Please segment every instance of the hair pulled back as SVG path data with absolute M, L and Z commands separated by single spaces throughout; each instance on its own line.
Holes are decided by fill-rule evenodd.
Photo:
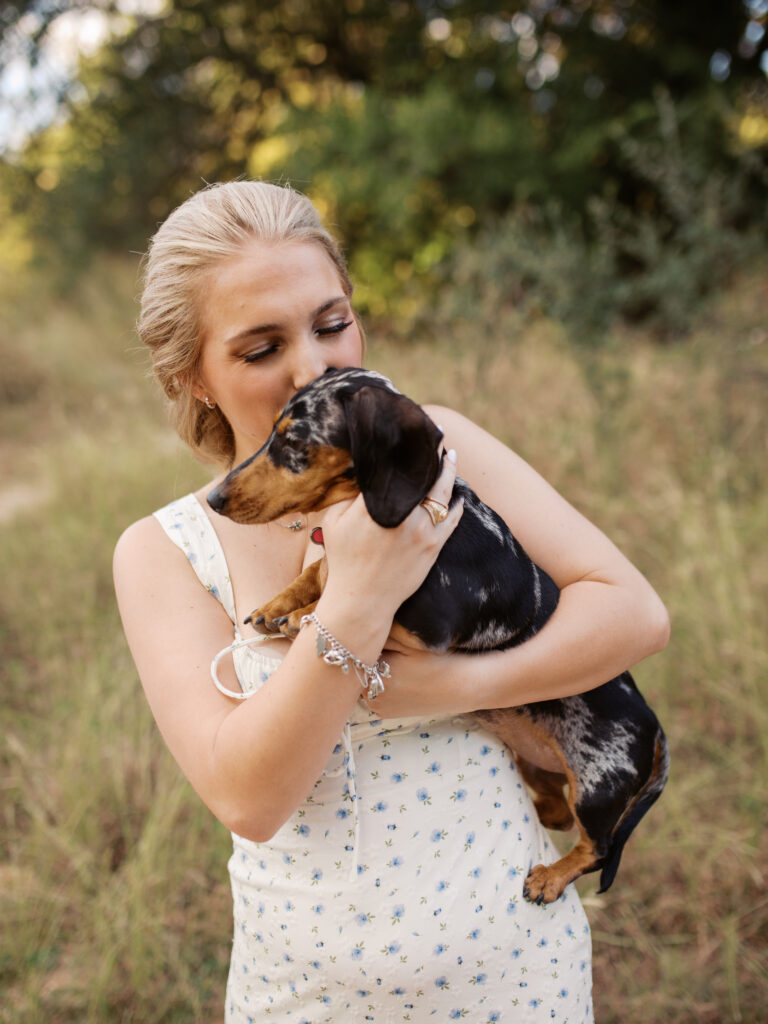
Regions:
M 337 269 L 346 295 L 352 290 L 342 253 L 308 198 L 288 186 L 279 186 L 259 181 L 238 181 L 211 185 L 192 195 L 165 220 L 150 242 L 144 265 L 144 279 L 138 325 L 139 335 L 150 351 L 153 371 L 168 400 L 171 421 L 180 436 L 200 459 L 225 467 L 232 466 L 235 445 L 230 425 L 217 407 L 210 409 L 191 394 L 198 372 L 201 349 L 201 313 L 199 298 L 203 276 L 220 262 L 237 255 L 249 240 L 315 242 L 323 247 Z

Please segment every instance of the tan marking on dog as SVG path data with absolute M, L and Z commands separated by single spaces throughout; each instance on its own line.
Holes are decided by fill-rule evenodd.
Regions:
M 519 757 L 550 772 L 565 773 L 565 760 L 558 743 L 553 738 L 524 714 L 513 708 L 475 711 L 475 716 L 483 723 L 484 727 L 497 736 Z
M 268 602 L 253 611 L 246 621 L 254 622 L 263 615 L 264 621 L 255 627 L 269 633 L 281 633 L 290 639 L 295 638 L 299 631 L 302 617 L 314 611 L 327 579 L 327 559 L 323 557 L 307 566 L 299 576 L 286 588 Z M 287 621 L 277 624 L 275 620 L 287 616 Z
M 300 575 L 287 587 L 280 593 L 258 608 L 254 610 L 246 621 L 254 622 L 263 616 L 264 620 L 263 625 L 268 632 L 276 631 L 278 627 L 273 625 L 275 620 L 317 601 L 322 589 L 320 582 L 320 561 L 326 561 L 323 559 L 309 564 Z
M 568 884 L 585 873 L 595 869 L 599 862 L 594 842 L 587 833 L 578 816 L 575 805 L 578 797 L 578 779 L 568 766 L 557 741 L 552 738 L 550 744 L 553 750 L 560 752 L 564 774 L 567 785 L 567 802 L 573 821 L 579 832 L 579 839 L 571 851 L 551 865 L 535 865 L 524 882 L 524 896 L 533 902 L 552 902 L 559 898 Z
M 227 501 L 225 514 L 237 523 L 268 523 L 286 513 L 307 513 L 320 510 L 343 499 L 355 497 L 359 491 L 356 481 L 343 475 L 352 465 L 350 453 L 342 449 L 329 447 L 315 447 L 310 456 L 310 465 L 302 474 L 296 474 L 282 467 L 275 466 L 266 454 L 261 455 L 243 468 L 228 484 L 226 494 Z
M 561 772 L 552 772 L 533 764 L 522 757 L 516 756 L 517 765 L 526 784 L 534 793 L 534 804 L 539 818 L 544 827 L 551 830 L 566 831 L 573 826 L 574 820 L 564 790 L 568 778 Z
M 524 894 L 529 901 L 551 903 L 559 898 L 568 884 L 597 866 L 598 860 L 592 840 L 582 830 L 579 840 L 570 852 L 550 866 L 541 864 L 532 868 L 524 883 Z
M 385 644 L 385 648 L 395 651 L 400 650 L 408 651 L 413 650 L 423 651 L 427 649 L 425 644 L 419 638 L 397 622 L 393 622 L 389 635 Z

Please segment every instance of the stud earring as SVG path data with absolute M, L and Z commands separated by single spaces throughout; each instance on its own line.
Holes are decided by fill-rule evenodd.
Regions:
M 209 410 L 213 410 L 215 407 L 215 403 L 212 402 L 210 398 L 206 395 L 203 400 L 205 405 Z

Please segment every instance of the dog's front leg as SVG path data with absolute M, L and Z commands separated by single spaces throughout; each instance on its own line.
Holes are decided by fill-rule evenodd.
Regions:
M 252 612 L 245 621 L 256 627 L 262 627 L 268 633 L 282 633 L 292 639 L 298 633 L 302 616 L 313 611 L 322 591 L 327 575 L 326 559 L 324 557 L 308 565 L 301 574 L 282 592 Z

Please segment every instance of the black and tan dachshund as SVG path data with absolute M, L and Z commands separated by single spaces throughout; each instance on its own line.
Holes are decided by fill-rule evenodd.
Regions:
M 212 509 L 241 523 L 267 523 L 286 513 L 309 513 L 362 492 L 370 516 L 383 527 L 396 527 L 427 494 L 441 470 L 440 431 L 419 406 L 400 393 L 380 374 L 359 369 L 332 370 L 298 391 L 278 417 L 269 439 L 255 455 L 234 469 L 207 498 Z M 664 788 L 670 759 L 662 728 L 627 671 L 618 677 L 581 695 L 474 714 L 513 749 L 522 774 L 534 793 L 537 810 L 545 827 L 564 829 L 576 824 L 580 835 L 573 849 L 551 866 L 534 866 L 524 884 L 525 897 L 538 903 L 556 900 L 569 882 L 585 873 L 600 870 L 601 893 L 614 880 L 625 841 Z M 510 647 L 524 642 L 544 626 L 558 604 L 559 590 L 550 577 L 533 563 L 501 519 L 458 477 L 450 500 L 464 499 L 464 514 L 421 587 L 398 608 L 392 635 L 404 645 L 439 651 L 479 652 Z M 310 565 L 290 587 L 246 619 L 265 629 L 295 636 L 302 616 L 313 609 L 327 577 L 324 558 Z

